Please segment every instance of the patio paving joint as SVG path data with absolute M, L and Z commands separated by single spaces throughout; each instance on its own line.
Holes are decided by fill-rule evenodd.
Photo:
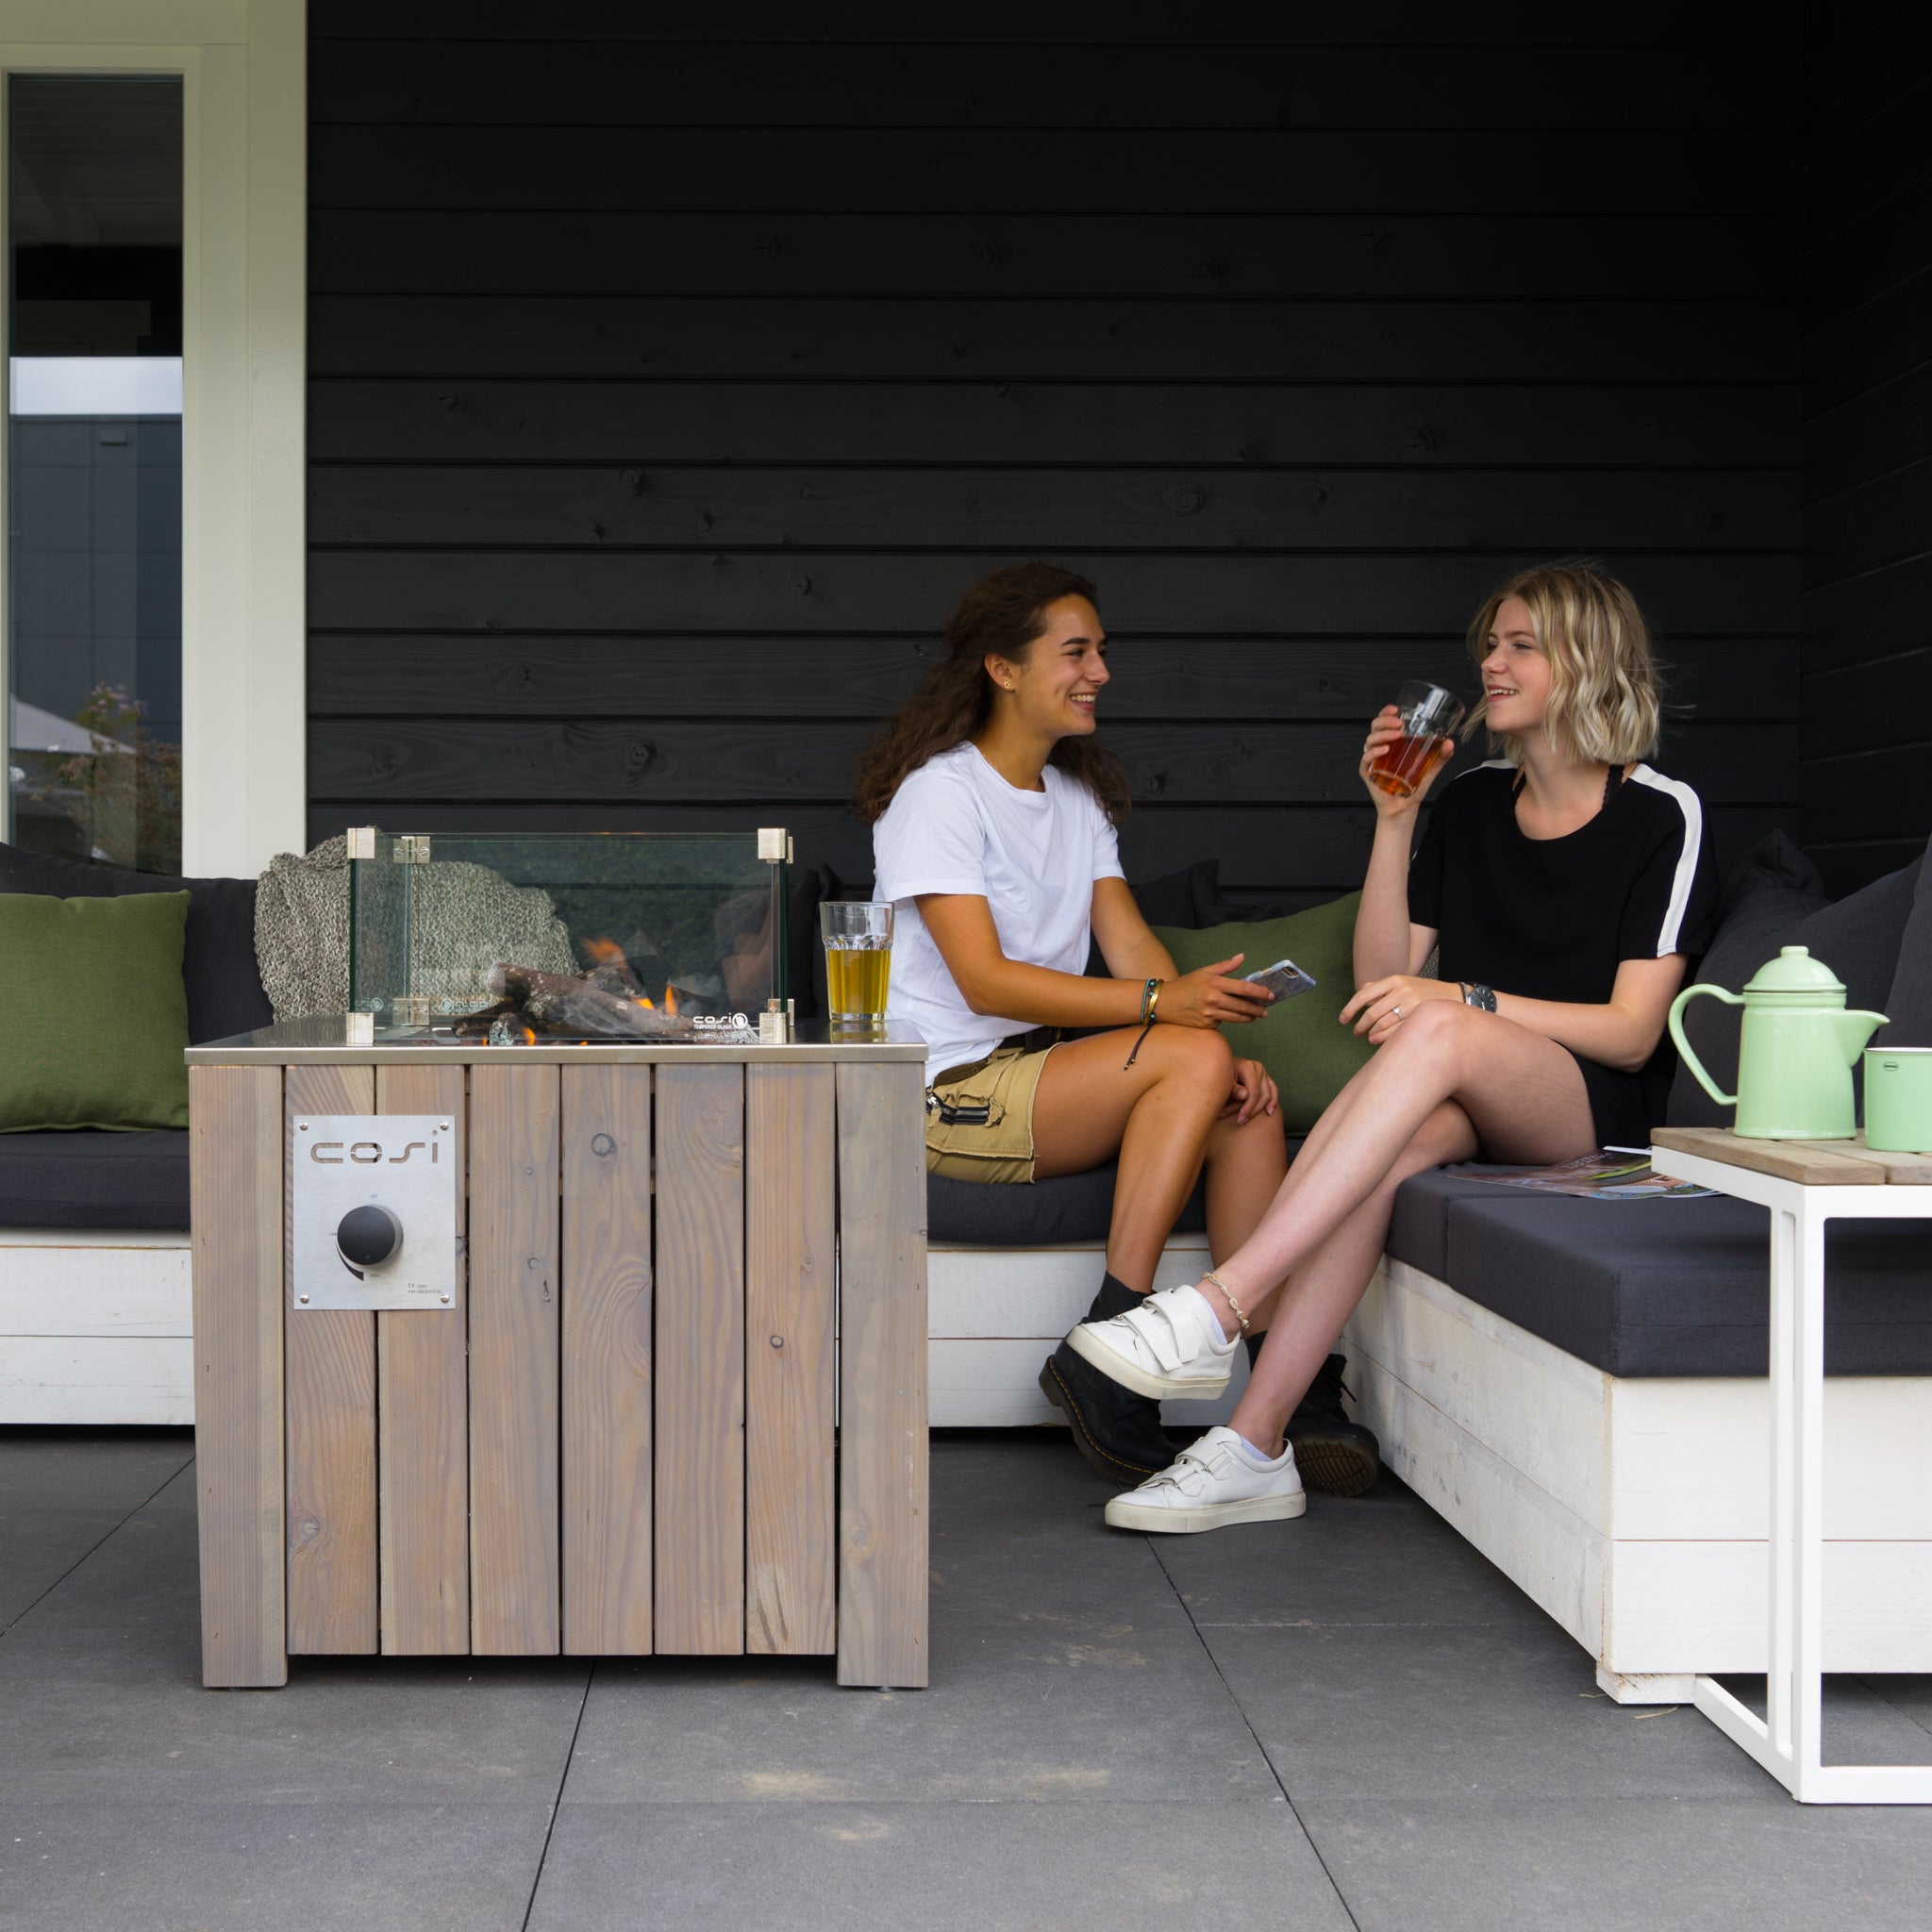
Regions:
M 597 1675 L 599 1660 L 592 1658 L 587 1673 L 572 1734 L 559 1773 L 558 1784 L 551 1807 L 520 1925 L 520 1932 L 527 1932 L 536 1905 L 561 1806 L 570 1776 L 589 1699 Z
M 1314 1856 L 1351 1925 L 1360 1932 L 1360 1923 L 1341 1888 L 1319 1843 L 1300 1813 L 1272 1757 L 1208 1641 L 1191 1606 L 1160 1555 L 1158 1539 L 1143 1537 L 1157 1564 L 1187 1618 L 1208 1661 L 1241 1721 Z
M 151 1492 L 131 1507 L 124 1516 L 110 1525 L 58 1575 L 53 1578 L 46 1587 L 0 1625 L 0 1641 L 4 1639 L 133 1519 L 152 1505 L 164 1490 L 192 1465 L 194 1458 L 191 1449 L 180 1464 L 169 1473 Z

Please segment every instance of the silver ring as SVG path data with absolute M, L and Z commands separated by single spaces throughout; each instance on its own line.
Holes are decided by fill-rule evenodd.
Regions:
M 1399 1021 L 1402 1016 L 1402 1011 L 1400 1006 L 1396 1005 L 1392 1009 L 1394 1017 Z

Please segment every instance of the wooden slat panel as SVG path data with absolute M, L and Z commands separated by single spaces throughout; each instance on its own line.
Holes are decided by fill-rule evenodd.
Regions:
M 562 1069 L 562 1557 L 563 1650 L 574 1655 L 643 1655 L 652 1651 L 653 1381 L 651 1069 L 612 1065 Z
M 772 556 L 321 551 L 310 556 L 310 623 L 322 628 L 634 629 L 642 610 L 656 628 L 730 632 L 744 628 L 841 635 L 853 628 L 898 630 L 934 625 L 974 580 L 1009 558 L 1003 554 Z M 1305 631 L 1436 632 L 1460 626 L 1499 579 L 1526 559 L 1522 553 L 1473 552 L 1453 557 L 1417 556 L 1392 570 L 1388 559 L 1315 554 L 1064 557 L 1063 561 L 1096 577 L 1109 609 L 1132 610 L 1136 625 L 1154 630 L 1197 629 L 1221 634 L 1278 633 L 1286 610 Z M 1797 580 L 1796 558 L 1612 554 L 1607 558 L 1662 625 L 1713 635 L 1790 634 Z
M 571 301 L 589 295 L 866 295 L 880 289 L 880 260 L 891 259 L 892 294 L 979 298 L 1349 299 L 1591 300 L 1619 286 L 1640 291 L 1645 304 L 1786 290 L 1792 271 L 1788 218 L 1699 216 L 1383 215 L 1374 223 L 1322 212 L 1190 216 L 1139 212 L 1094 213 L 1070 224 L 1064 216 L 1018 209 L 992 215 L 508 210 L 495 214 L 315 208 L 310 222 L 311 271 L 316 291 L 475 291 L 486 299 L 545 288 Z M 608 346 L 595 366 L 636 369 L 636 343 L 624 360 Z M 317 368 L 332 369 L 337 339 L 329 318 Z
M 1189 40 L 1236 49 L 1391 43 L 1505 48 L 1546 42 L 1553 27 L 1546 0 L 1499 0 L 1446 17 L 1438 0 L 1367 0 L 1348 9 L 1283 8 L 1276 0 L 1224 0 L 1223 7 L 1188 18 Z M 845 0 L 833 24 L 812 37 L 824 43 L 1075 45 L 1084 63 L 1101 48 L 1151 42 L 1164 50 L 1176 40 L 1172 0 L 1120 0 L 1105 11 L 1027 0 L 987 0 L 970 12 L 908 9 L 901 0 Z M 1709 42 L 1724 46 L 1790 46 L 1797 29 L 1789 8 L 1740 12 L 1733 0 L 1627 0 L 1618 9 L 1598 11 L 1563 34 L 1588 48 Z M 404 11 L 383 0 L 338 0 L 314 15 L 317 39 L 404 41 L 507 40 L 520 46 L 534 38 L 531 11 L 522 0 L 420 0 Z M 675 47 L 701 36 L 705 24 L 624 0 L 579 0 L 576 6 L 542 17 L 542 39 Z M 730 18 L 730 42 L 777 42 L 793 50 L 800 44 L 801 17 L 793 0 L 741 0 Z M 1878 12 L 1885 0 L 1859 0 L 1860 7 Z
M 841 1281 L 839 1682 L 843 1685 L 924 1687 L 927 1682 L 928 1507 L 927 1357 L 923 1067 L 909 1064 L 863 1065 L 848 1062 L 838 1066 L 837 1129 L 839 1155 Z
M 466 1166 L 468 1140 L 465 1074 L 461 1067 L 391 1066 L 377 1072 L 377 1108 L 384 1113 L 445 1115 L 455 1123 L 453 1158 L 457 1179 L 457 1299 L 450 1309 L 382 1311 L 376 1315 L 379 1385 L 378 1431 L 381 1635 L 383 1652 L 400 1655 L 463 1654 L 470 1649 Z
M 470 1446 L 472 1649 L 479 1655 L 553 1655 L 559 1649 L 558 1399 L 558 1069 L 491 1065 L 472 1069 L 470 1121 Z
M 663 1066 L 656 1072 L 658 1148 L 655 1519 L 655 1643 L 660 1654 L 740 1654 L 744 1648 L 744 1096 L 741 1068 Z
M 1919 742 L 1807 761 L 1803 770 L 1804 823 L 1807 839 L 1847 841 L 1887 835 L 1924 840 L 1932 831 L 1932 791 L 1928 791 L 1924 778 L 1932 757 L 1932 741 L 1922 736 Z
M 1522 546 L 1559 551 L 1588 528 L 1600 548 L 1707 550 L 1714 528 L 1738 531 L 1751 549 L 1788 550 L 1797 543 L 1797 494 L 1789 473 L 1731 470 L 1635 476 L 1620 472 L 1363 472 L 1287 467 L 1250 471 L 974 469 L 656 468 L 357 464 L 318 468 L 310 481 L 308 529 L 311 544 L 447 545 L 773 546 L 1108 548 L 1464 549 L 1483 532 L 1507 526 Z M 1866 544 L 1881 548 L 1891 532 L 1868 531 Z
M 871 722 L 673 720 L 658 716 L 642 720 L 567 724 L 545 721 L 318 721 L 310 726 L 310 784 L 317 794 L 405 800 L 627 798 L 672 803 L 842 798 L 860 749 L 877 729 Z M 1140 798 L 1177 804 L 1360 803 L 1364 795 L 1358 774 L 1362 722 L 1329 724 L 1212 724 L 1129 723 L 1107 726 L 1106 743 L 1122 758 Z M 1673 730 L 1668 769 L 1695 784 L 1711 804 L 1762 802 L 1785 792 L 1798 745 L 1795 724 L 1696 724 Z
M 896 31 L 891 43 L 841 47 L 719 41 L 676 44 L 606 42 L 592 61 L 570 39 L 377 43 L 315 39 L 309 82 L 328 119 L 338 123 L 656 125 L 699 123 L 759 126 L 1192 127 L 1367 126 L 1440 125 L 1447 103 L 1482 99 L 1487 125 L 1525 128 L 1788 127 L 1797 121 L 1794 64 L 1784 48 L 1680 45 L 1661 63 L 1653 49 L 1578 45 L 1395 47 L 1383 44 L 1299 50 L 1291 59 L 1230 60 L 1224 49 L 1194 43 L 1088 51 L 1078 63 L 1016 62 L 1008 46 L 908 45 Z
M 746 1650 L 755 1653 L 824 1654 L 836 1648 L 836 1532 L 834 1473 L 836 1121 L 835 1071 L 831 1066 L 748 1066 L 745 1074 L 746 1224 L 745 1357 Z
M 720 641 L 690 635 L 665 639 L 597 633 L 511 638 L 487 634 L 333 635 L 309 657 L 310 713 L 334 718 L 411 711 L 483 717 L 595 715 L 604 710 L 664 717 L 719 715 L 727 706 L 752 716 L 886 718 L 910 697 L 935 655 L 928 638 L 845 639 L 839 644 L 839 675 L 828 678 L 821 652 L 805 638 L 734 638 L 728 643 L 735 682 L 721 690 L 714 658 Z M 1130 633 L 1110 639 L 1111 682 L 1105 700 L 1108 721 L 1237 719 L 1252 722 L 1364 722 L 1410 677 L 1453 685 L 1472 675 L 1468 656 L 1454 639 L 1153 638 Z M 1676 634 L 1669 641 L 1672 707 L 1730 722 L 1799 717 L 1797 639 L 1708 640 Z
M 785 141 L 783 202 L 791 208 L 842 209 L 1281 212 L 1282 207 L 1336 211 L 1774 214 L 1783 210 L 1789 134 L 1777 129 L 1754 137 L 1681 127 L 1637 142 L 1580 142 L 1568 130 L 1507 130 L 1464 125 L 1448 143 L 1433 132 L 1164 129 L 1157 141 L 1139 130 L 1055 128 L 1003 142 L 974 131 L 907 129 L 892 137 L 893 167 L 880 166 L 880 137 L 872 129 L 796 129 Z M 770 205 L 774 154 L 739 128 L 609 128 L 573 124 L 545 129 L 541 166 L 532 166 L 527 142 L 507 140 L 492 126 L 370 128 L 319 123 L 310 131 L 309 174 L 318 204 L 374 208 L 529 208 L 551 205 L 563 180 L 575 208 L 734 209 Z
M 283 1308 L 284 1301 L 282 1072 L 275 1068 L 192 1067 L 190 1077 L 196 1481 L 198 1504 L 203 1682 L 212 1688 L 275 1687 L 287 1682 L 284 1503 Z
M 1549 466 L 1792 463 L 1796 375 L 1737 386 L 1591 387 L 1587 378 L 1596 332 L 1551 326 L 1534 409 L 1504 379 L 1523 359 L 1471 341 L 1466 352 L 1407 311 L 1368 334 L 1329 318 L 1336 341 L 1284 344 L 1287 319 L 1261 304 L 1084 305 L 1060 315 L 1046 304 L 980 304 L 940 335 L 929 312 L 963 305 L 813 304 L 800 357 L 869 380 L 861 394 L 839 381 L 691 381 L 747 338 L 718 304 L 458 297 L 317 298 L 317 370 L 372 371 L 310 383 L 311 459 L 605 461 L 625 467 L 681 462 L 947 462 L 1388 464 L 1417 472 L 1498 462 Z M 749 374 L 786 376 L 796 331 L 774 339 Z M 892 333 L 861 357 L 848 331 L 882 307 Z M 1295 351 L 1327 365 L 1295 384 L 1278 378 Z M 637 375 L 643 352 L 676 374 L 649 381 L 586 380 Z M 663 340 L 673 325 L 691 341 Z
M 1122 832 L 1123 856 L 1130 879 L 1154 879 L 1210 858 L 1219 861 L 1221 884 L 1234 891 L 1273 894 L 1324 887 L 1329 898 L 1360 887 L 1374 823 L 1357 805 L 1275 808 L 1139 805 Z M 772 819 L 770 806 L 675 807 L 601 802 L 576 805 L 521 804 L 514 808 L 518 826 L 532 831 L 750 831 Z M 848 883 L 870 880 L 874 866 L 869 829 L 844 808 L 801 808 L 793 802 L 782 815 L 795 836 L 802 862 L 828 862 Z M 1797 836 L 1795 802 L 1784 806 L 1708 807 L 1706 817 L 1724 868 L 1773 829 Z M 501 832 L 507 808 L 432 805 L 410 808 L 409 821 L 418 830 Z M 381 801 L 352 801 L 312 806 L 308 823 L 311 843 L 382 818 Z M 1676 776 L 1678 761 L 1667 755 L 1661 768 Z
M 289 1649 L 294 1654 L 368 1654 L 378 1649 L 375 1318 L 365 1310 L 291 1308 L 286 1318 Z M 284 1083 L 291 1179 L 300 1153 L 292 1123 L 298 1115 L 369 1114 L 375 1111 L 373 1069 L 354 1066 L 290 1066 Z

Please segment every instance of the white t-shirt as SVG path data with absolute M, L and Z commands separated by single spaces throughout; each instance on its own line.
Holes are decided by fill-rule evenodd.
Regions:
M 1001 776 L 972 743 L 965 742 L 938 754 L 906 778 L 874 829 L 875 901 L 891 901 L 895 910 L 888 1018 L 916 1027 L 929 1045 L 928 1076 L 982 1058 L 1008 1036 L 1031 1030 L 1033 1021 L 976 1014 L 968 1007 L 918 911 L 917 894 L 975 894 L 987 899 L 1004 953 L 1009 959 L 1074 974 L 1084 974 L 1089 957 L 1092 886 L 1101 877 L 1123 877 L 1115 829 L 1087 786 L 1050 764 L 1043 772 L 1044 791 L 1021 791 Z

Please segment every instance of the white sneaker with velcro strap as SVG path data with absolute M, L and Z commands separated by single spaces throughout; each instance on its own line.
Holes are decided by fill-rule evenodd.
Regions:
M 1208 1302 L 1191 1284 L 1146 1295 L 1139 1306 L 1106 1321 L 1080 1323 L 1066 1341 L 1077 1355 L 1124 1388 L 1150 1398 L 1212 1398 L 1225 1391 L 1239 1339 L 1224 1340 Z
M 1174 1463 L 1130 1491 L 1116 1496 L 1106 1506 L 1105 1520 L 1110 1526 L 1154 1533 L 1197 1533 L 1235 1524 L 1298 1518 L 1306 1511 L 1306 1496 L 1291 1446 L 1273 1463 L 1258 1463 L 1233 1429 L 1216 1425 L 1180 1454 Z

